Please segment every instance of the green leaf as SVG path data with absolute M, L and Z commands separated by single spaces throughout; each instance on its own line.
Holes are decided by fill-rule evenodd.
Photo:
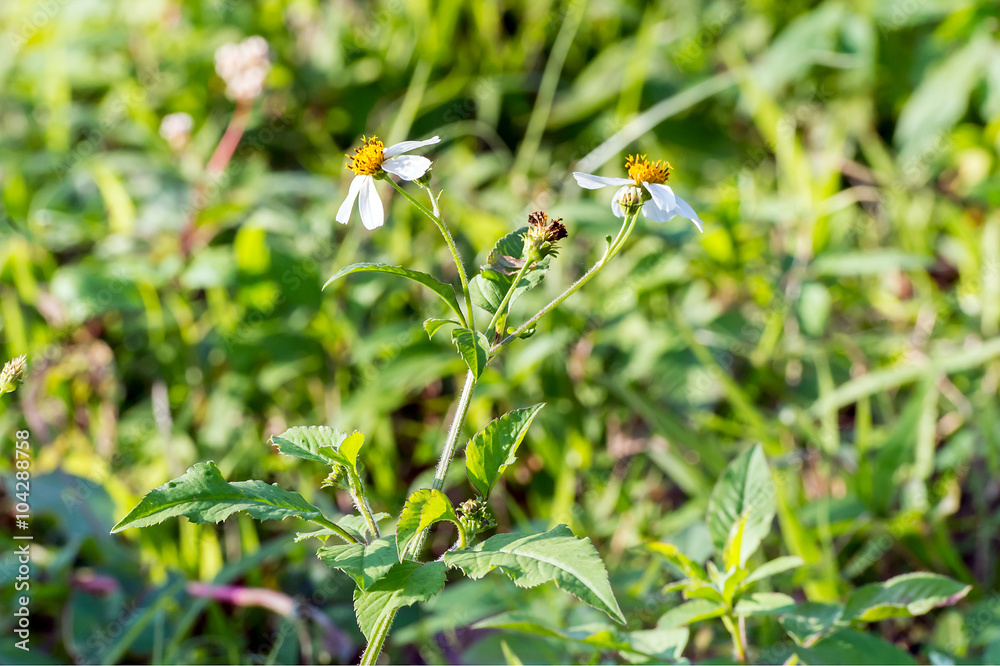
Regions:
M 832 628 L 840 619 L 843 609 L 840 605 L 815 602 L 806 602 L 797 606 L 795 610 L 781 616 L 779 621 L 785 631 L 800 645 L 813 641 L 816 637 Z
M 786 594 L 771 592 L 759 592 L 750 595 L 740 600 L 734 607 L 735 614 L 745 616 L 772 615 L 786 613 L 793 611 L 796 605 L 795 600 Z
M 378 621 L 397 609 L 428 600 L 443 589 L 446 579 L 446 565 L 438 561 L 424 564 L 412 561 L 403 561 L 391 567 L 388 572 L 375 582 L 365 591 L 357 589 L 354 596 L 354 607 L 358 624 L 365 637 L 369 638 Z
M 292 427 L 280 435 L 272 436 L 271 441 L 282 454 L 331 465 L 337 463 L 347 465 L 357 472 L 357 457 L 364 440 L 364 434 L 357 430 L 349 435 L 327 426 Z
M 470 281 L 470 289 L 473 303 L 491 314 L 495 314 L 523 264 L 524 236 L 527 226 L 508 234 L 497 241 L 480 273 Z M 551 261 L 548 257 L 538 262 L 528 271 L 512 294 L 508 306 L 508 310 L 520 295 L 540 283 Z
M 874 635 L 861 633 L 852 629 L 842 628 L 821 639 L 809 647 L 797 647 L 796 652 L 804 664 L 896 664 L 907 665 L 916 663 L 911 655 L 892 644 Z
M 371 263 L 357 263 L 345 267 L 336 272 L 323 286 L 324 289 L 338 279 L 352 273 L 359 272 L 378 272 L 402 276 L 428 287 L 442 298 L 457 315 L 460 321 L 465 321 L 457 297 L 455 290 L 451 285 L 445 284 L 425 273 L 408 269 L 402 267 Z
M 723 549 L 723 565 L 726 570 L 743 567 L 745 560 L 742 556 L 742 547 L 743 539 L 746 527 L 748 521 L 749 513 L 745 511 L 738 521 L 733 524 Z
M 545 403 L 541 403 L 530 407 L 513 410 L 494 420 L 472 438 L 466 449 L 466 466 L 470 481 L 483 498 L 487 498 L 505 469 L 516 461 L 516 452 L 533 420 Z
M 770 577 L 791 569 L 798 568 L 804 564 L 803 558 L 796 556 L 783 556 L 767 562 L 751 572 L 747 578 L 743 582 L 742 587 L 746 588 L 753 583 Z
M 417 534 L 437 522 L 444 520 L 451 521 L 461 530 L 461 527 L 450 499 L 441 491 L 434 489 L 422 489 L 416 491 L 408 498 L 397 522 L 396 529 L 396 538 L 400 558 L 406 557 L 408 547 Z
M 707 599 L 692 599 L 670 609 L 663 615 L 657 623 L 657 628 L 670 628 L 688 625 L 695 622 L 722 616 L 726 610 L 724 605 Z
M 462 569 L 470 578 L 477 579 L 498 568 L 521 587 L 533 587 L 553 580 L 559 587 L 624 624 L 625 620 L 610 586 L 604 565 L 589 539 L 576 537 L 566 525 L 560 525 L 547 532 L 525 536 L 513 534 L 498 534 L 469 549 L 444 553 L 444 561 L 448 566 Z
M 452 339 L 458 350 L 476 379 L 478 379 L 485 368 L 488 358 L 490 346 L 486 337 L 481 333 L 464 328 L 458 328 L 452 331 Z
M 258 480 L 230 483 L 225 480 L 214 462 L 196 463 L 182 476 L 151 491 L 112 529 L 112 534 L 128 528 L 153 526 L 169 518 L 183 515 L 196 523 L 218 522 L 239 511 L 245 511 L 257 520 L 280 519 L 295 517 L 308 520 L 321 516 L 320 510 L 309 504 L 298 494 Z
M 882 583 L 866 585 L 853 591 L 849 597 L 845 606 L 843 616 L 844 620 L 858 620 L 866 622 L 877 621 L 891 617 L 907 617 L 925 614 L 934 608 L 952 605 L 964 597 L 971 591 L 972 587 L 941 575 L 929 573 L 911 573 L 894 577 Z
M 361 590 L 367 589 L 376 581 L 388 573 L 392 566 L 398 563 L 396 544 L 395 539 L 390 536 L 377 539 L 370 544 L 339 544 L 320 548 L 317 555 L 326 565 L 342 571 L 354 579 Z
M 673 544 L 664 542 L 654 542 L 646 545 L 648 549 L 663 557 L 689 578 L 694 579 L 707 581 L 708 577 L 704 569 L 690 558 L 683 554 L 677 546 Z
M 424 321 L 423 326 L 430 339 L 432 339 L 436 332 L 446 325 L 453 325 L 461 327 L 461 323 L 452 319 L 444 319 L 430 318 Z
M 763 450 L 760 445 L 755 445 L 728 465 L 713 490 L 709 501 L 707 518 L 710 535 L 717 548 L 723 549 L 733 525 L 746 513 L 746 525 L 743 531 L 739 558 L 743 563 L 756 551 L 763 537 L 770 532 L 776 509 L 775 489 Z

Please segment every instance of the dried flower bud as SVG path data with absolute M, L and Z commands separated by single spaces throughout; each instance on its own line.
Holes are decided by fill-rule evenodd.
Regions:
M 226 84 L 226 95 L 236 101 L 248 102 L 261 95 L 270 66 L 268 44 L 262 37 L 253 36 L 238 44 L 234 43 L 226 44 L 217 49 L 215 55 L 215 65 L 216 71 Z
M 26 356 L 22 355 L 12 359 L 5 364 L 0 372 L 0 395 L 5 393 L 14 391 L 22 378 L 26 369 Z
M 548 256 L 557 254 L 556 243 L 568 235 L 566 228 L 561 222 L 562 218 L 550 220 L 545 212 L 537 211 L 529 215 L 529 227 L 525 235 L 524 242 L 525 246 L 524 259 L 530 261 L 536 261 Z
M 470 540 L 476 535 L 496 526 L 496 523 L 491 514 L 484 500 L 476 498 L 463 502 L 458 508 L 458 514 L 459 520 Z
M 172 150 L 179 153 L 187 144 L 190 138 L 193 127 L 193 119 L 188 113 L 181 112 L 167 115 L 162 119 L 159 131 L 162 138 L 166 140 Z

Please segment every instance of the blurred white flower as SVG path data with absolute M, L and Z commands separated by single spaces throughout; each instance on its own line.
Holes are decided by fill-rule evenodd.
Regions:
M 692 221 L 701 232 L 704 224 L 692 207 L 665 184 L 670 172 L 670 165 L 662 161 L 650 162 L 644 154 L 628 157 L 625 165 L 630 178 L 612 178 L 577 172 L 572 173 L 580 186 L 587 189 L 597 189 L 609 186 L 619 186 L 611 206 L 613 214 L 618 217 L 624 217 L 623 207 L 628 208 L 641 205 L 642 214 L 648 219 L 658 222 L 666 222 L 678 214 Z
M 361 218 L 365 227 L 370 230 L 380 227 L 384 222 L 384 209 L 374 184 L 375 176 L 384 172 L 394 174 L 407 181 L 417 180 L 423 176 L 431 166 L 431 162 L 427 157 L 402 154 L 421 147 L 438 143 L 441 137 L 436 136 L 424 141 L 405 141 L 385 148 L 383 143 L 374 136 L 370 138 L 363 138 L 361 146 L 355 149 L 355 155 L 347 155 L 351 160 L 346 167 L 357 174 L 351 183 L 348 195 L 338 211 L 336 220 L 342 224 L 348 223 L 356 199 L 358 199 Z
M 236 101 L 250 102 L 261 94 L 270 66 L 268 45 L 265 39 L 259 36 L 252 36 L 240 43 L 229 43 L 218 48 L 215 53 L 215 70 L 226 84 L 226 95 Z
M 184 112 L 169 114 L 163 118 L 160 125 L 159 132 L 162 138 L 166 140 L 172 150 L 176 152 L 182 150 L 188 142 L 193 128 L 193 120 L 191 116 Z

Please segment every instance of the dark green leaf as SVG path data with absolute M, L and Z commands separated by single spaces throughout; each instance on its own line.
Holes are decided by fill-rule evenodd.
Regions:
M 370 544 L 340 544 L 321 548 L 317 553 L 319 558 L 330 567 L 341 570 L 354 579 L 360 589 L 365 590 L 387 573 L 398 561 L 395 539 L 390 536 L 377 539 Z
M 462 569 L 470 578 L 478 579 L 495 569 L 500 569 L 521 587 L 533 587 L 552 580 L 561 588 L 624 624 L 625 620 L 611 589 L 604 565 L 589 539 L 576 537 L 566 525 L 560 525 L 547 532 L 525 536 L 513 534 L 498 534 L 467 550 L 446 552 L 443 559 L 448 566 Z
M 478 379 L 485 368 L 488 358 L 490 346 L 485 336 L 481 333 L 464 328 L 458 328 L 452 331 L 453 342 L 472 373 Z
M 429 288 L 441 297 L 458 316 L 460 320 L 464 322 L 464 316 L 461 311 L 455 290 L 451 285 L 444 284 L 435 278 L 427 274 L 397 266 L 391 266 L 383 264 L 367 263 L 357 263 L 345 267 L 336 272 L 324 285 L 324 289 L 333 282 L 346 275 L 357 272 L 378 272 L 401 276 L 421 284 Z
M 151 491 L 112 529 L 112 533 L 134 527 L 145 527 L 157 524 L 168 518 L 184 515 L 196 523 L 218 522 L 239 511 L 245 511 L 257 520 L 280 519 L 295 517 L 309 520 L 321 515 L 318 509 L 307 502 L 298 494 L 258 480 L 230 483 L 225 480 L 214 462 L 196 463 L 182 476 Z
M 471 482 L 483 498 L 487 498 L 505 469 L 516 461 L 516 451 L 522 442 L 531 423 L 545 403 L 541 403 L 531 407 L 514 410 L 493 421 L 473 437 L 466 449 L 466 463 L 468 475 Z

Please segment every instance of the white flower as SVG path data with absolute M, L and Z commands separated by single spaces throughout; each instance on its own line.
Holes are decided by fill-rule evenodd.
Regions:
M 189 114 L 182 112 L 167 115 L 162 119 L 159 131 L 161 137 L 165 139 L 173 151 L 180 151 L 188 143 L 193 126 L 193 119 Z
M 394 174 L 407 181 L 417 180 L 425 174 L 431 165 L 431 161 L 427 157 L 402 154 L 421 147 L 438 143 L 441 137 L 436 136 L 424 141 L 405 141 L 385 148 L 382 142 L 374 136 L 370 138 L 363 138 L 361 146 L 355 149 L 355 154 L 347 156 L 352 160 L 346 167 L 357 174 L 351 183 L 348 194 L 338 211 L 336 219 L 340 224 L 347 224 L 354 206 L 355 200 L 359 200 L 359 207 L 362 221 L 365 227 L 370 230 L 380 227 L 384 222 L 384 209 L 375 186 L 375 176 L 384 172 Z
M 670 164 L 660 161 L 650 162 L 645 155 L 629 156 L 626 165 L 630 178 L 612 178 L 577 172 L 572 173 L 580 186 L 587 189 L 597 189 L 607 186 L 619 186 L 611 206 L 613 214 L 618 217 L 625 217 L 621 205 L 628 207 L 641 205 L 642 214 L 648 219 L 658 222 L 666 222 L 678 214 L 692 221 L 700 231 L 703 231 L 703 222 L 689 204 L 676 194 L 665 183 L 669 175 Z
M 218 48 L 215 53 L 215 70 L 226 84 L 226 95 L 234 100 L 246 102 L 254 99 L 262 93 L 265 80 L 270 67 L 268 44 L 261 36 L 253 36 L 240 43 L 229 43 Z

